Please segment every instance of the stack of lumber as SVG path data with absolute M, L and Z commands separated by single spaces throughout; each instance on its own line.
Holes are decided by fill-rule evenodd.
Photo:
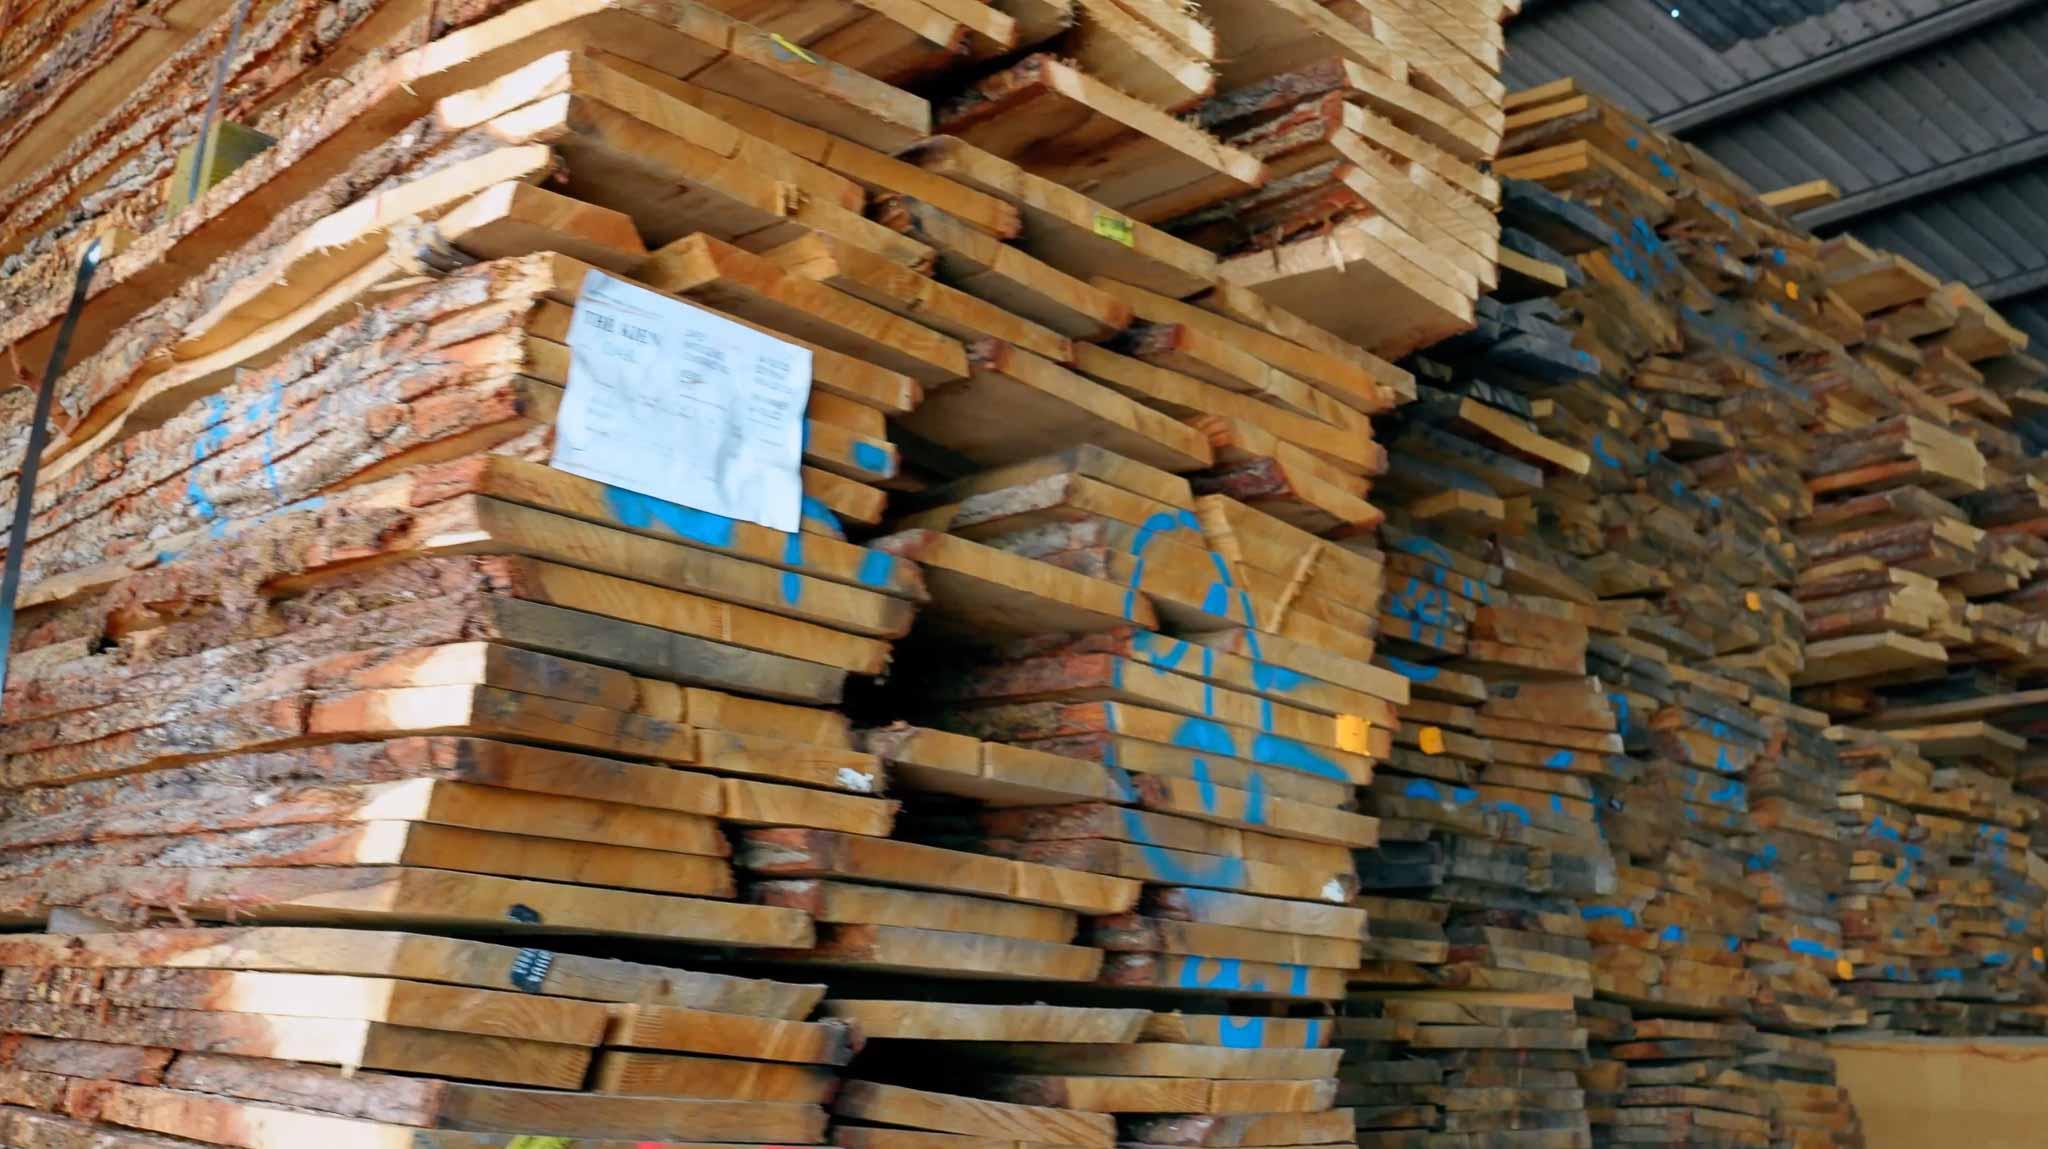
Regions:
M 1806 472 L 1816 505 L 1798 527 L 1811 564 L 1795 589 L 1809 620 L 1806 701 L 1855 726 L 1835 731 L 1847 767 L 1837 817 L 1854 850 L 1850 889 L 1838 903 L 1858 995 L 1873 1027 L 1949 1034 L 2038 1029 L 2045 866 L 2030 844 L 2042 807 L 2019 789 L 2029 731 L 1998 723 L 2039 663 L 2048 635 L 2033 604 L 2043 546 L 2026 525 L 2038 518 L 2041 499 L 2029 454 L 2036 449 L 2008 424 L 2025 415 L 2038 364 L 2023 354 L 2026 339 L 1960 284 L 1941 284 L 1911 262 L 1842 237 L 1818 250 L 1829 289 L 1856 322 L 1843 338 Z
M 1808 564 L 1795 530 L 1812 506 L 1802 433 L 1847 388 L 1814 239 L 1798 234 L 1711 160 L 1565 83 L 1512 97 L 1518 116 L 1503 147 L 1504 221 L 1518 247 L 1574 264 L 1565 275 L 1519 277 L 1516 301 L 1495 306 L 1503 321 L 1446 346 L 1451 349 L 1493 334 L 1469 367 L 1492 384 L 1520 376 L 1545 435 L 1593 460 L 1591 469 L 1552 480 L 1493 511 L 1500 552 L 1521 552 L 1583 587 L 1619 624 L 1590 634 L 1585 665 L 1610 698 L 1625 755 L 1594 780 L 1594 809 L 1616 865 L 1615 889 L 1585 906 L 1596 1000 L 1580 1003 L 1592 1059 L 1582 1076 L 1597 1144 L 1855 1145 L 1856 1125 L 1809 1037 L 1860 1016 L 1838 990 L 1848 952 L 1833 899 L 1850 881 L 1848 849 L 1834 821 L 1837 757 L 1818 701 L 1793 702 L 1795 680 L 1810 663 L 1806 616 L 1790 590 Z M 1579 361 L 1551 352 L 1544 326 L 1564 326 Z
M 240 33 L 224 3 L 109 10 L 73 36 L 39 24 L 48 68 L 8 44 L 9 108 L 0 337 L 25 373 L 44 366 L 81 252 L 100 245 L 22 549 L 26 580 L 0 735 L 0 921 L 29 931 L 2 953 L 0 1140 L 25 1146 L 822 1143 L 830 1105 L 848 1149 L 923 1149 L 949 1136 L 1066 1145 L 1279 1146 L 1349 1143 L 1327 1010 L 1366 958 L 1353 852 L 1379 840 L 1356 795 L 1391 750 L 1407 679 L 1373 664 L 1386 572 L 1370 485 L 1387 464 L 1370 422 L 1416 391 L 1392 358 L 1471 323 L 1469 297 L 1493 279 L 1489 161 L 1500 130 L 1499 12 L 1485 4 L 1245 5 L 1197 21 L 1173 5 L 536 0 L 442 6 L 368 0 L 339 15 L 307 1 L 262 9 Z M 797 530 L 771 530 L 552 467 L 582 301 L 621 289 L 767 333 L 809 351 Z M 1325 96 L 1358 202 L 1342 209 L 1340 280 L 1426 278 L 1398 307 L 1297 312 L 1222 239 L 1157 227 L 1263 185 L 1266 163 L 1176 114 L 1303 69 L 1335 77 L 1273 109 Z M 4 407 L 11 502 L 30 415 L 18 394 Z M 229 174 L 220 118 L 271 143 Z M 211 65 L 232 42 L 218 120 L 201 124 Z M 189 206 L 178 163 L 208 168 Z
M 303 1145 L 742 1142 L 765 1136 L 794 1144 L 822 1144 L 839 1070 L 857 1049 L 857 1032 L 842 1020 L 806 1021 L 826 987 L 746 979 L 497 943 L 370 929 L 263 926 L 59 934 L 17 933 L 0 938 L 0 977 L 8 1029 L 0 1136 L 22 1149 L 92 1144 L 167 1147 L 207 1143 L 257 1147 Z

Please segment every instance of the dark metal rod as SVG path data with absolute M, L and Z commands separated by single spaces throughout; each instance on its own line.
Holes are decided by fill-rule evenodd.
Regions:
M 3 574 L 0 574 L 0 693 L 4 693 L 9 668 L 17 602 L 41 458 L 48 443 L 48 424 L 57 381 L 62 372 L 76 325 L 86 301 L 89 285 L 101 259 L 102 240 L 96 238 L 85 249 L 78 267 L 71 299 L 45 366 L 41 388 L 37 394 L 28 442 L 18 469 L 17 496 Z

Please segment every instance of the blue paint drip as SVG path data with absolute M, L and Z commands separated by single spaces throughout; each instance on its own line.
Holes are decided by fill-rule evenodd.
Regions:
M 1596 434 L 1591 444 L 1591 451 L 1597 461 L 1610 468 L 1619 469 L 1622 465 L 1621 460 L 1606 449 L 1603 434 Z
M 1245 883 L 1246 867 L 1243 859 L 1205 855 L 1176 853 L 1158 845 L 1144 825 L 1143 815 L 1139 811 L 1123 810 L 1126 833 L 1139 848 L 1147 863 L 1158 876 L 1158 880 L 1169 884 L 1203 886 L 1231 889 L 1242 888 Z M 1183 861 L 1183 857 L 1201 859 L 1193 862 Z
M 894 579 L 896 556 L 877 550 L 869 550 L 863 557 L 858 573 L 858 579 L 861 584 L 872 587 L 882 587 L 890 584 Z
M 1181 957 L 1178 981 L 1181 989 L 1242 989 L 1241 964 L 1240 959 L 1230 958 L 1212 959 L 1190 956 Z M 1213 961 L 1216 967 L 1213 973 L 1205 975 L 1201 972 L 1203 963 Z
M 1216 810 L 1216 787 L 1210 776 L 1207 761 L 1199 756 L 1192 761 L 1193 777 L 1197 784 L 1200 804 L 1205 813 L 1215 814 Z
M 1265 1019 L 1260 1017 L 1237 1017 L 1225 1015 L 1218 1018 L 1220 1045 L 1226 1048 L 1241 1049 L 1254 1049 L 1265 1046 Z
M 802 577 L 792 571 L 782 573 L 780 584 L 781 595 L 785 603 L 793 605 L 800 601 L 803 591 Z M 802 534 L 792 533 L 786 537 L 784 552 L 784 565 L 801 568 L 804 564 Z
M 1254 739 L 1251 756 L 1253 761 L 1263 764 L 1282 766 L 1312 775 L 1349 782 L 1349 776 L 1337 763 L 1310 747 L 1295 740 L 1268 733 L 1261 733 Z
M 1216 722 L 1192 717 L 1184 719 L 1176 729 L 1172 740 L 1174 745 L 1189 749 L 1235 757 L 1239 756 L 1234 738 L 1227 728 Z
M 835 513 L 823 501 L 812 495 L 807 494 L 802 496 L 800 505 L 802 516 L 819 522 L 828 528 L 835 536 L 843 538 L 845 534 L 843 525 Z
M 881 447 L 867 441 L 856 441 L 853 446 L 853 459 L 856 466 L 871 474 L 886 478 L 894 474 L 889 453 Z
M 607 484 L 604 488 L 609 513 L 620 525 L 633 529 L 645 529 L 658 524 L 680 537 L 713 548 L 731 548 L 737 524 L 735 520 Z
M 1417 664 L 1392 656 L 1383 656 L 1387 668 L 1392 670 L 1413 682 L 1428 682 L 1433 680 L 1439 675 L 1439 668 Z
M 1293 691 L 1306 681 L 1305 676 L 1295 671 L 1265 663 L 1254 663 L 1252 668 L 1254 685 L 1258 690 L 1285 694 Z

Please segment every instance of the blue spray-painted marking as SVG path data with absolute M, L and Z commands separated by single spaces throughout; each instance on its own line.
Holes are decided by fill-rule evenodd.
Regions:
M 1553 794 L 1550 798 L 1550 807 L 1552 812 L 1557 815 L 1562 816 L 1566 815 L 1566 809 L 1560 796 Z
M 1559 749 L 1545 760 L 1545 766 L 1554 769 L 1568 769 L 1574 764 L 1575 756 L 1572 751 Z
M 1618 692 L 1609 692 L 1608 698 L 1617 715 L 1617 729 L 1625 735 L 1630 729 L 1630 706 L 1626 696 Z
M 1187 639 L 1178 640 L 1163 652 L 1157 650 L 1157 644 L 1166 641 L 1163 637 L 1148 631 L 1140 631 L 1133 634 L 1132 645 L 1155 670 L 1164 673 L 1175 669 L 1193 644 Z
M 274 497 L 281 495 L 282 486 L 276 464 L 277 424 L 282 415 L 284 403 L 284 383 L 280 380 L 273 382 L 264 394 L 251 401 L 245 412 L 245 420 L 253 425 L 264 420 L 261 454 L 261 466 L 268 487 Z
M 1624 907 L 1595 905 L 1582 907 L 1581 912 L 1582 919 L 1592 921 L 1613 919 L 1631 927 L 1637 925 L 1637 917 L 1634 911 Z
M 1178 982 L 1182 989 L 1236 989 L 1243 988 L 1241 976 L 1241 961 L 1232 957 L 1215 959 L 1187 956 L 1181 958 Z M 1201 971 L 1204 962 L 1214 962 L 1215 970 L 1206 976 Z
M 800 504 L 802 516 L 816 520 L 825 525 L 834 535 L 843 538 L 845 533 L 843 525 L 835 513 L 823 501 L 812 495 L 807 494 L 802 496 Z
M 881 447 L 867 441 L 858 441 L 853 444 L 853 459 L 856 466 L 865 471 L 886 477 L 892 473 L 889 453 Z
M 1490 808 L 1494 810 L 1517 818 L 1525 827 L 1532 823 L 1531 816 L 1527 810 L 1518 803 L 1503 800 L 1494 802 Z
M 1237 1017 L 1225 1015 L 1218 1018 L 1220 1044 L 1224 1047 L 1236 1049 L 1251 1049 L 1263 1047 L 1266 1041 L 1265 1019 L 1260 1017 Z
M 1262 772 L 1254 770 L 1248 772 L 1246 783 L 1246 794 L 1244 820 L 1247 824 L 1256 826 L 1265 824 L 1267 818 L 1266 807 L 1267 796 Z
M 895 569 L 896 556 L 880 550 L 869 550 L 864 554 L 858 573 L 858 579 L 861 584 L 873 587 L 887 586 L 893 581 Z
M 1213 721 L 1191 717 L 1184 718 L 1173 734 L 1173 744 L 1180 747 L 1233 757 L 1239 756 L 1235 741 L 1229 729 Z
M 736 520 L 606 484 L 604 491 L 610 515 L 623 526 L 634 529 L 645 529 L 657 523 L 680 537 L 714 548 L 731 547 L 736 527 Z
M 1216 786 L 1210 777 L 1208 765 L 1205 759 L 1196 756 L 1192 764 L 1193 777 L 1197 784 L 1199 800 L 1204 812 L 1213 814 L 1216 810 Z
M 1253 667 L 1253 683 L 1259 690 L 1280 693 L 1290 693 L 1306 681 L 1306 677 L 1298 672 L 1271 664 L 1255 663 Z
M 1171 851 L 1156 842 L 1144 825 L 1144 815 L 1139 811 L 1123 810 L 1126 833 L 1139 848 L 1147 863 L 1158 876 L 1158 880 L 1171 884 L 1239 888 L 1245 884 L 1246 868 L 1243 859 Z M 1202 859 L 1193 863 L 1183 858 Z
M 1323 1022 L 1319 1019 L 1309 1019 L 1306 1024 L 1306 1034 L 1305 1047 L 1310 1048 L 1320 1047 Z
M 1821 943 L 1806 939 L 1791 939 L 1786 946 L 1793 953 L 1830 960 L 1834 960 L 1837 956 L 1836 950 Z
M 1290 980 L 1289 991 L 1292 996 L 1301 997 L 1307 995 L 1309 974 L 1307 965 L 1288 963 L 1283 966 L 1290 971 Z
M 1127 621 L 1134 617 L 1138 591 L 1143 579 L 1146 559 L 1141 556 L 1135 562 L 1130 582 L 1125 591 L 1123 606 L 1123 616 Z
M 1620 469 L 1622 464 L 1620 459 L 1607 450 L 1604 441 L 1604 434 L 1596 434 L 1591 444 L 1591 451 L 1596 460 L 1606 467 Z
M 1684 935 L 1684 930 L 1676 924 L 1672 924 L 1665 926 L 1659 935 L 1661 940 L 1671 942 L 1683 941 Z
M 1257 763 L 1282 766 L 1305 773 L 1348 782 L 1349 776 L 1337 763 L 1310 747 L 1295 740 L 1268 733 L 1261 733 L 1253 741 L 1251 759 Z
M 1939 981 L 1961 983 L 1964 979 L 1964 974 L 1960 969 L 1951 968 L 1933 971 L 1933 980 Z
M 1392 656 L 1382 656 L 1387 668 L 1392 670 L 1413 682 L 1428 682 L 1433 680 L 1439 675 L 1439 668 L 1417 664 Z
M 800 601 L 803 591 L 802 576 L 787 570 L 781 577 L 781 594 L 785 603 L 793 605 Z M 804 563 L 801 533 L 792 533 L 786 538 L 784 558 L 785 566 L 801 567 Z
M 194 466 L 187 481 L 187 498 L 195 512 L 202 521 L 211 523 L 221 517 L 218 508 L 206 493 L 200 480 L 201 466 L 209 456 L 225 445 L 229 433 L 228 429 L 229 413 L 225 397 L 218 392 L 206 398 L 207 419 L 204 431 L 195 439 L 193 449 Z M 215 522 L 213 530 L 216 535 L 223 533 L 222 525 Z
M 1439 800 L 1443 797 L 1437 786 L 1432 782 L 1426 780 L 1416 779 L 1408 782 L 1403 792 L 1405 797 L 1426 800 Z
M 1739 950 L 1741 943 L 1741 938 L 1731 935 L 1725 938 L 1725 946 L 1728 952 L 1735 952 Z

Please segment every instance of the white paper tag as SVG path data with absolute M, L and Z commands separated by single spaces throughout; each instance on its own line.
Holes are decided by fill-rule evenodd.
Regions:
M 562 470 L 689 507 L 791 533 L 800 527 L 802 489 L 800 467 L 812 366 L 811 352 L 634 284 L 593 271 L 585 276 L 567 337 L 571 353 L 568 385 L 557 416 L 552 465 Z

